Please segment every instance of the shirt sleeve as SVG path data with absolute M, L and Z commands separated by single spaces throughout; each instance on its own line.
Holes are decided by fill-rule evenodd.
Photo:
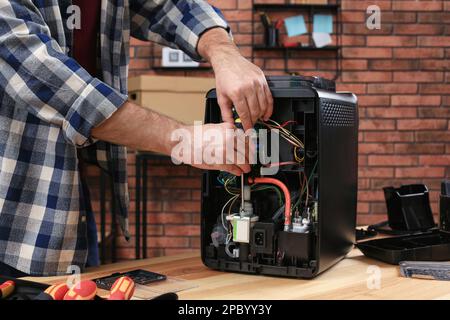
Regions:
M 130 0 L 131 29 L 131 35 L 141 40 L 146 40 L 153 41 L 174 48 L 181 49 L 193 59 L 200 62 L 203 58 L 198 54 L 197 47 L 200 36 L 206 31 L 212 28 L 219 27 L 223 28 L 228 31 L 231 37 L 230 29 L 220 10 L 210 5 L 206 1 L 200 0 L 153 0 L 149 1 L 145 0 Z
M 78 147 L 83 147 L 92 143 L 91 130 L 107 119 L 121 106 L 125 103 L 127 97 L 98 79 L 93 77 L 74 60 L 66 55 L 55 39 L 51 36 L 50 31 L 36 7 L 29 1 L 10 1 L 0 0 L 0 91 L 14 102 L 15 107 L 25 109 L 42 120 L 61 127 L 66 140 Z

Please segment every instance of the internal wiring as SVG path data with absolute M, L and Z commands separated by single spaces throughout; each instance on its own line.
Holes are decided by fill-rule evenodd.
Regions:
M 316 169 L 318 162 L 317 160 L 306 182 L 306 186 L 304 186 L 302 185 L 301 193 L 296 203 L 294 204 L 293 209 L 296 208 L 298 209 L 298 205 L 299 206 L 304 193 L 305 193 L 306 190 L 305 208 L 306 207 L 308 203 L 309 193 L 309 185 L 312 178 Z M 306 180 L 306 175 L 304 172 L 304 177 Z
M 289 228 L 289 226 L 291 222 L 291 200 L 290 193 L 286 185 L 279 180 L 272 178 L 249 178 L 249 183 L 260 184 L 273 184 L 280 188 L 283 191 L 285 200 L 285 228 Z
M 221 212 L 221 219 L 222 225 L 227 232 L 229 231 L 228 227 L 225 223 L 224 219 L 225 209 L 229 203 L 235 200 L 239 197 L 239 194 L 230 198 L 224 205 Z

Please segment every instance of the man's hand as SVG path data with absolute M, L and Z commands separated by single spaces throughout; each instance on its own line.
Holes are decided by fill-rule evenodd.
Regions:
M 219 170 L 227 171 L 236 175 L 250 171 L 249 160 L 249 155 L 254 153 L 253 149 L 249 151 L 249 137 L 236 133 L 234 125 L 228 123 L 216 124 L 210 124 L 196 127 L 183 124 L 166 116 L 134 104 L 128 101 L 116 111 L 111 117 L 91 131 L 94 138 L 126 146 L 137 150 L 158 152 L 173 157 L 179 161 L 202 169 Z M 186 138 L 187 143 L 183 151 L 189 150 L 189 155 L 174 156 L 175 147 L 181 142 L 173 137 L 176 132 L 182 133 L 182 137 Z M 220 161 L 214 163 L 209 163 L 207 158 L 212 152 Z M 203 134 L 198 135 L 196 129 Z
M 221 110 L 223 121 L 234 124 L 232 112 L 232 107 L 235 107 L 245 130 L 251 129 L 258 119 L 268 120 L 273 111 L 273 99 L 265 77 L 262 70 L 247 60 L 240 54 L 238 49 L 230 40 L 226 31 L 221 28 L 215 28 L 206 32 L 199 40 L 198 49 L 199 53 L 211 63 L 216 77 L 216 86 L 218 101 Z
M 226 171 L 238 176 L 244 173 L 248 173 L 251 169 L 249 163 L 249 139 L 242 130 L 236 129 L 234 125 L 225 122 L 220 124 L 209 124 L 201 126 L 189 126 L 187 132 L 191 138 L 188 139 L 191 143 L 190 149 L 191 153 L 187 158 L 183 154 L 183 159 L 179 159 L 185 163 L 201 169 Z M 196 130 L 202 131 L 201 135 L 196 134 Z M 196 162 L 195 156 L 199 157 L 200 162 Z M 196 144 L 196 139 L 200 140 Z

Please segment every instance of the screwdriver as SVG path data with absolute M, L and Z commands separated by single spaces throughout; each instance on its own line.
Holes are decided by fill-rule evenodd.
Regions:
M 5 299 L 6 298 L 12 294 L 15 288 L 15 284 L 13 281 L 9 280 L 0 285 L 0 297 L 1 299 Z

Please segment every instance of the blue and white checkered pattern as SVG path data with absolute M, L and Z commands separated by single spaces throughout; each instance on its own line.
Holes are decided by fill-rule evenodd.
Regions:
M 140 39 L 154 41 L 182 49 L 197 61 L 201 59 L 196 50 L 199 37 L 205 30 L 214 27 L 229 28 L 219 12 L 201 0 L 102 0 L 100 36 L 101 80 L 90 75 L 69 55 L 73 36 L 66 26 L 67 8 L 71 4 L 71 0 L 0 0 L 0 261 L 29 274 L 46 276 L 65 274 L 69 265 L 85 266 L 87 248 L 85 212 L 80 183 L 77 154 L 78 148 L 87 161 L 95 162 L 113 177 L 115 197 L 118 201 L 118 214 L 123 231 L 127 234 L 128 193 L 126 171 L 126 148 L 91 139 L 91 130 L 112 115 L 126 101 L 130 34 Z

